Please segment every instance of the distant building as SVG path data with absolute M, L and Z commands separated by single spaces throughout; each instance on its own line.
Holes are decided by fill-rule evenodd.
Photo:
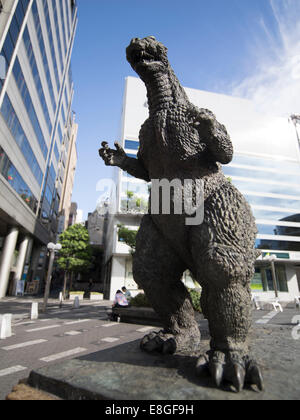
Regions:
M 207 108 L 213 111 L 219 121 L 225 125 L 232 139 L 235 151 L 233 162 L 223 168 L 224 172 L 245 196 L 252 208 L 258 228 L 258 233 L 256 246 L 263 253 L 257 260 L 256 273 L 251 285 L 253 293 L 260 293 L 265 298 L 274 297 L 274 286 L 270 265 L 264 257 L 271 253 L 275 255 L 276 276 L 280 299 L 286 301 L 293 300 L 295 295 L 299 295 L 300 280 L 300 154 L 298 142 L 293 125 L 288 122 L 288 118 L 276 118 L 271 115 L 262 115 L 257 112 L 252 102 L 243 99 L 187 88 L 186 91 L 192 103 L 201 108 Z M 112 298 L 117 289 L 125 285 L 129 290 L 138 290 L 132 276 L 132 260 L 129 248 L 118 239 L 118 224 L 122 223 L 132 229 L 138 229 L 142 215 L 136 208 L 133 212 L 128 205 L 128 190 L 146 201 L 148 196 L 148 185 L 143 181 L 133 178 L 121 170 L 115 169 L 115 180 L 117 184 L 116 197 L 117 209 L 116 214 L 109 219 L 105 250 L 105 280 L 107 297 Z M 128 155 L 135 158 L 139 147 L 139 129 L 148 116 L 147 98 L 145 86 L 138 78 L 128 77 L 126 80 L 120 140 Z
M 76 167 L 77 163 L 77 153 L 76 144 L 78 129 L 78 124 L 75 123 L 75 116 L 71 114 L 68 122 L 68 126 L 66 130 L 66 136 L 67 140 L 68 148 L 65 149 L 62 159 L 62 169 L 59 175 L 60 177 L 61 193 L 61 197 L 59 209 L 59 225 L 58 234 L 61 234 L 68 227 L 69 219 L 71 208 L 71 202 L 74 183 Z
M 5 76 L 1 69 L 0 92 L 0 251 L 1 255 L 0 268 L 0 299 L 7 294 L 26 291 L 30 293 L 38 290 L 43 282 L 47 255 L 46 246 L 48 242 L 56 240 L 57 225 L 63 180 L 64 163 L 68 150 L 68 136 L 66 135 L 72 115 L 73 83 L 70 63 L 77 23 L 77 9 L 75 0 L 0 0 L 3 7 L 0 12 L 0 68 L 5 60 Z
M 72 202 L 70 208 L 69 212 L 68 225 L 67 227 L 74 226 L 72 225 L 76 224 L 77 212 L 77 203 Z
M 105 215 L 101 215 L 96 209 L 93 213 L 89 213 L 88 215 L 88 219 L 86 225 L 89 235 L 90 239 L 90 243 L 92 246 L 96 246 L 102 248 L 103 248 L 104 242 L 104 231 L 105 227 L 106 217 Z

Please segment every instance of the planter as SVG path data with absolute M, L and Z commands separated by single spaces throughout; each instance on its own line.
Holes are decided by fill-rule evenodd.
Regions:
M 102 293 L 99 293 L 94 292 L 90 293 L 90 300 L 93 301 L 102 301 L 104 297 Z
M 157 326 L 162 327 L 163 325 L 161 321 L 156 313 L 152 308 L 146 307 L 130 307 L 126 308 L 113 308 L 111 313 L 117 317 L 120 317 L 121 322 L 137 324 L 146 325 Z M 195 312 L 195 317 L 197 321 L 204 319 L 203 315 L 199 313 Z
M 69 300 L 74 301 L 76 297 L 78 297 L 80 301 L 83 300 L 84 296 L 84 292 L 70 292 L 69 295 Z
M 117 316 L 119 316 L 122 322 L 129 323 L 145 325 L 150 325 L 162 327 L 162 324 L 158 316 L 152 308 L 140 307 L 130 307 L 126 308 L 113 308 L 112 313 Z

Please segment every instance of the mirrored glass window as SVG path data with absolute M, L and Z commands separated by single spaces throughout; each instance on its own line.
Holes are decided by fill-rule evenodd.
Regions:
M 273 235 L 292 236 L 299 236 L 300 238 L 300 224 L 299 227 L 289 227 L 285 226 L 273 225 L 257 224 L 257 229 L 258 227 L 259 234 Z
M 274 207 L 291 209 L 295 209 L 295 212 L 300 212 L 300 200 L 296 200 L 280 198 L 264 197 L 257 196 L 248 194 L 244 194 L 244 195 L 246 199 L 249 203 L 251 205 L 270 206 Z
M 125 140 L 125 147 L 126 149 L 137 150 L 139 149 L 139 142 L 130 140 Z
M 285 241 L 281 241 L 265 239 L 257 239 L 256 242 L 256 248 L 260 249 L 286 251 L 296 251 L 294 252 L 300 251 L 300 242 Z
M 255 166 L 265 168 L 275 169 L 284 173 L 293 173 L 300 174 L 300 168 L 299 161 L 281 160 L 277 160 L 269 158 L 263 157 L 258 157 L 243 155 L 236 153 L 233 158 L 232 163 L 236 164 L 245 165 Z
M 273 172 L 263 171 L 255 169 L 243 168 L 239 168 L 228 166 L 223 166 L 223 171 L 226 176 L 233 176 L 247 178 L 251 178 L 252 181 L 249 181 L 249 184 L 256 185 L 259 189 L 259 185 L 264 181 L 273 181 L 274 185 L 267 186 L 267 184 L 263 184 L 263 187 L 267 188 L 266 192 L 270 189 L 276 190 L 281 188 L 290 189 L 293 191 L 297 191 L 297 193 L 300 193 L 300 175 L 294 174 L 285 174 L 277 172 Z M 276 182 L 283 183 L 287 184 L 283 187 L 279 185 L 276 189 Z M 257 178 L 257 182 L 253 181 Z M 243 182 L 241 181 L 234 181 L 237 182 Z

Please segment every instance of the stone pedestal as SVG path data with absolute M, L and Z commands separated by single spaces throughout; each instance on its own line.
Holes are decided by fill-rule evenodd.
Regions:
M 255 331 L 253 338 L 253 352 L 262 367 L 265 384 L 265 391 L 259 393 L 255 386 L 246 388 L 241 392 L 237 394 L 229 384 L 223 384 L 221 389 L 216 389 L 210 376 L 197 377 L 195 370 L 197 355 L 176 354 L 171 356 L 150 355 L 139 350 L 139 341 L 128 343 L 70 360 L 32 371 L 28 380 L 30 386 L 52 394 L 66 400 L 165 400 L 169 401 L 176 400 L 282 400 L 299 399 L 300 377 L 294 373 L 299 371 L 300 364 L 298 356 L 299 352 L 299 343 L 290 337 L 290 331 L 277 328 L 273 330 L 265 327 Z M 204 336 L 201 352 L 208 350 L 209 337 Z

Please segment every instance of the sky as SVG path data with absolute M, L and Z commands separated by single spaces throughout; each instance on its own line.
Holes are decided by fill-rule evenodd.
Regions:
M 300 0 L 104 0 L 78 0 L 78 25 L 72 60 L 72 66 L 75 92 L 73 106 L 79 128 L 77 142 L 78 160 L 72 200 L 82 209 L 84 219 L 95 210 L 98 197 L 96 186 L 99 179 L 112 177 L 112 169 L 104 165 L 97 153 L 103 140 L 111 144 L 118 139 L 125 81 L 126 76 L 137 76 L 126 60 L 125 50 L 132 38 L 153 35 L 168 48 L 169 61 L 182 85 L 186 87 L 247 98 L 255 102 L 259 110 L 288 118 L 293 113 L 300 113 Z

